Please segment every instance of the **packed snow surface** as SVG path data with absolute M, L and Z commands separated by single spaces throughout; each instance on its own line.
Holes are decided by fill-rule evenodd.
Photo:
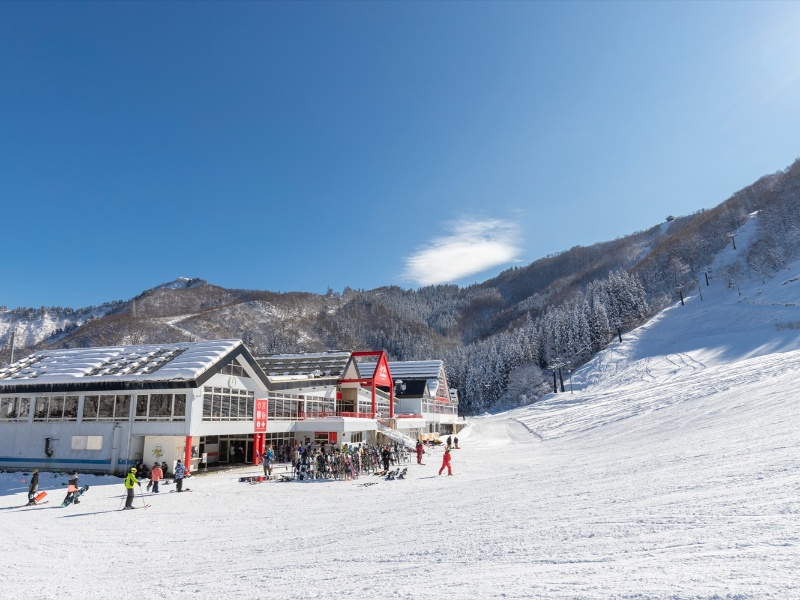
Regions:
M 524 409 L 471 419 L 453 454 L 454 477 L 437 475 L 443 451 L 431 448 L 422 467 L 411 463 L 407 480 L 391 481 L 368 475 L 354 481 L 238 483 L 238 476 L 259 473 L 254 466 L 189 479 L 192 492 L 136 495 L 137 511 L 121 511 L 123 488 L 120 478 L 83 475 L 80 483 L 92 486 L 79 505 L 60 509 L 66 476 L 43 473 L 40 488 L 50 492 L 51 504 L 25 509 L 27 474 L 0 473 L 0 556 L 4 557 L 0 594 L 4 598 L 244 598 L 249 599 L 372 598 L 429 599 L 542 598 L 800 598 L 800 335 L 799 324 L 800 270 L 797 264 L 763 286 L 760 280 L 742 286 L 742 296 L 716 282 L 683 306 L 677 305 L 611 347 L 574 376 L 571 388 Z

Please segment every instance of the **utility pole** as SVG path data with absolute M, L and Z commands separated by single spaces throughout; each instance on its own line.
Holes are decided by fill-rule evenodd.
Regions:
M 15 341 L 16 325 L 15 325 L 11 333 L 11 347 L 10 360 L 10 364 L 13 364 L 14 360 L 15 346 Z

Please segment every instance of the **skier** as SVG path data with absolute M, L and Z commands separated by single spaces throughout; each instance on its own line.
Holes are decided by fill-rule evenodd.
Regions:
M 449 448 L 452 447 L 452 437 L 450 436 L 449 435 L 447 439 L 447 444 L 445 445 Z
M 133 505 L 135 484 L 141 486 L 141 484 L 136 477 L 137 469 L 132 466 L 124 482 L 127 494 L 124 510 L 134 509 Z
M 179 459 L 176 464 L 174 476 L 174 481 L 176 485 L 177 492 L 183 492 L 182 486 L 184 477 L 189 476 L 189 472 Z
M 39 475 L 38 469 L 33 469 L 32 476 L 31 480 L 29 484 L 29 488 L 28 497 L 29 499 L 28 506 L 37 504 L 35 498 L 38 487 Z
M 389 469 L 391 457 L 391 448 L 387 445 L 384 449 L 381 454 L 382 459 L 384 468 L 384 471 L 388 471 Z
M 78 473 L 76 469 L 68 481 L 68 489 L 67 494 L 63 502 L 67 503 L 77 494 L 78 490 Z M 75 504 L 81 503 L 77 497 L 76 497 L 73 502 Z
M 155 462 L 151 471 L 150 472 L 150 477 L 153 490 L 153 493 L 159 493 L 159 483 L 163 476 L 163 471 L 161 467 L 158 462 Z M 150 485 L 148 483 L 148 488 Z
M 422 464 L 422 459 L 424 452 L 424 446 L 421 440 L 418 440 L 416 446 L 417 465 L 418 464 Z
M 444 452 L 442 465 L 438 474 L 441 475 L 446 467 L 448 471 L 448 475 L 452 475 L 450 450 L 448 446 Z
M 454 441 L 455 449 L 459 449 L 459 442 L 457 437 L 454 437 Z
M 263 461 L 263 466 L 265 478 L 271 476 L 272 470 L 272 463 L 274 459 L 274 453 L 272 448 L 270 444 L 267 448 L 262 457 Z

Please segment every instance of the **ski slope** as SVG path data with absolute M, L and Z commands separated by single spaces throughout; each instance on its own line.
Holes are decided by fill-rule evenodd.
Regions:
M 192 493 L 137 496 L 136 504 L 151 503 L 151 508 L 120 512 L 123 490 L 120 478 L 83 476 L 80 483 L 92 486 L 79 506 L 24 508 L 27 477 L 19 473 L 0 474 L 0 554 L 6 561 L 0 580 L 1 598 L 171 598 L 314 599 L 705 598 L 800 598 L 800 331 L 789 326 L 800 321 L 800 262 L 764 285 L 757 279 L 741 285 L 742 296 L 716 282 L 682 306 L 676 305 L 611 347 L 573 376 L 573 393 L 555 394 L 527 408 L 472 419 L 453 455 L 454 477 L 437 476 L 443 450 L 431 449 L 423 466 L 410 465 L 408 479 L 393 482 L 371 477 L 348 482 L 237 483 L 238 476 L 259 472 L 250 467 L 191 478 Z M 40 487 L 60 503 L 67 477 L 43 473 Z

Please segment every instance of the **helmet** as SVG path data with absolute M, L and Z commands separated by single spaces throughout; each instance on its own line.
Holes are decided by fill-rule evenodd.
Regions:
M 181 463 L 181 460 L 179 459 L 178 458 L 177 463 Z
M 158 462 L 155 462 L 154 465 L 156 467 L 160 466 Z
M 130 472 L 135 473 L 137 472 L 137 469 L 134 467 L 133 466 L 130 470 Z

